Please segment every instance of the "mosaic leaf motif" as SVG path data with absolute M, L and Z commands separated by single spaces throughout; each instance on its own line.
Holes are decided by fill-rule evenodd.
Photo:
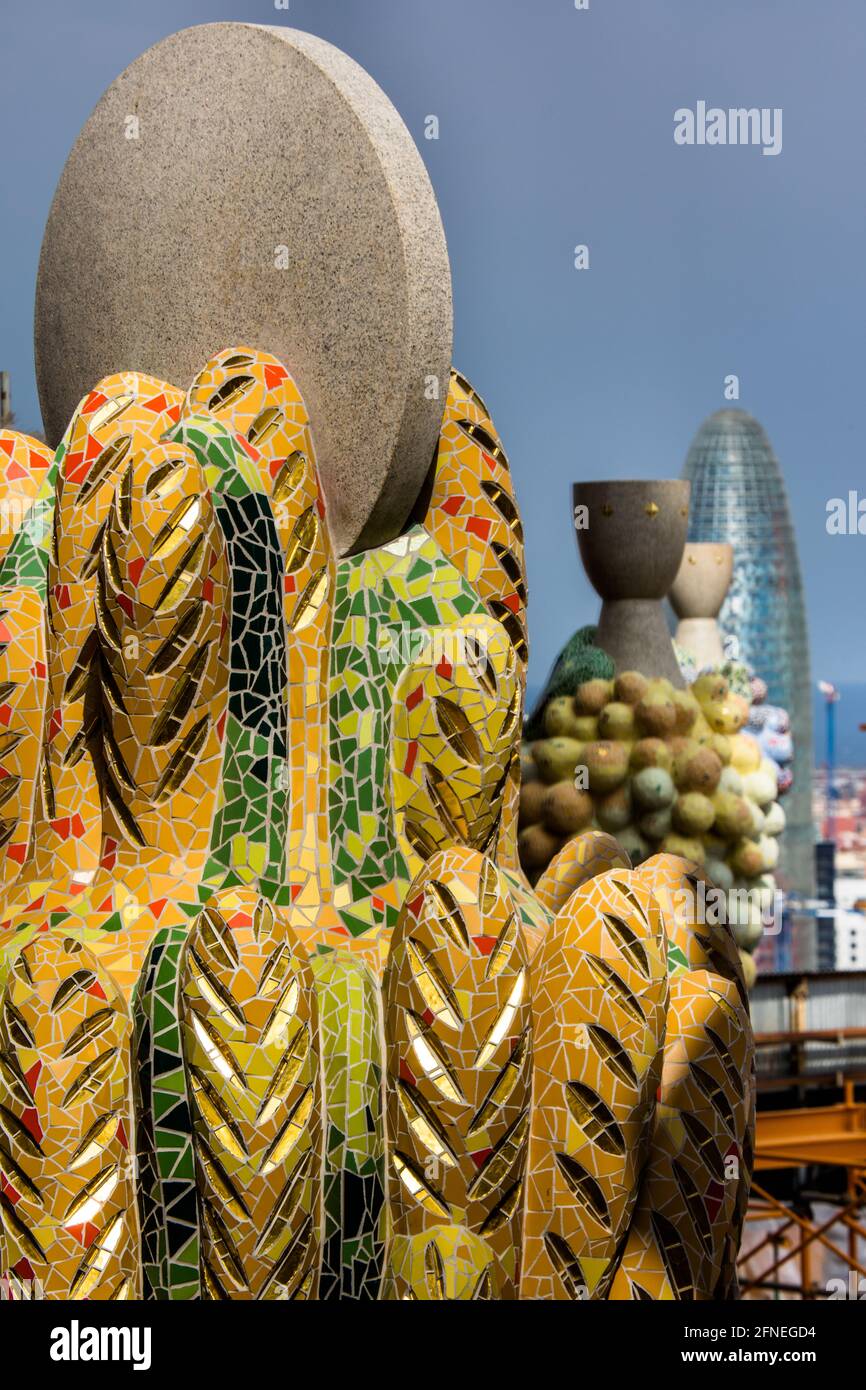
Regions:
M 395 821 L 408 866 L 416 869 L 437 849 L 456 842 L 483 850 L 495 849 L 514 739 L 519 723 L 519 690 L 513 649 L 499 626 L 484 615 L 450 627 L 446 636 L 455 650 L 436 658 L 437 649 L 446 652 L 445 633 L 438 645 L 434 630 L 428 653 L 405 668 L 395 690 L 393 720 L 392 780 Z
M 238 537 L 233 591 L 251 594 L 248 608 L 235 607 L 232 650 L 238 649 L 222 781 L 224 794 L 214 833 L 214 860 L 207 877 L 224 865 L 224 882 L 257 881 L 264 892 L 290 909 L 293 930 L 311 951 L 321 943 L 345 945 L 346 931 L 333 898 L 328 827 L 328 692 L 335 565 L 316 468 L 315 447 L 304 402 L 287 369 L 272 356 L 242 346 L 219 353 L 192 382 L 175 436 L 189 444 L 200 460 L 217 498 L 217 515 Z M 284 722 L 249 719 L 250 700 L 238 696 L 245 683 L 255 683 L 259 696 L 265 688 L 261 647 L 262 603 L 272 599 L 260 571 L 271 562 L 247 530 L 244 537 L 225 511 L 238 505 L 236 498 L 255 496 L 268 507 L 267 515 L 283 557 L 275 592 L 284 609 L 278 660 L 269 663 L 283 684 L 271 683 L 272 698 L 279 696 Z
M 755 1117 L 755 1081 L 747 998 L 739 957 L 726 923 L 713 920 L 711 882 L 703 872 L 670 855 L 656 855 L 637 871 L 659 902 L 669 939 L 670 996 L 659 1096 L 647 1167 L 644 1173 L 633 1222 L 610 1297 L 616 1299 L 643 1297 L 687 1300 L 736 1297 L 735 1257 L 745 1216 L 752 1166 L 751 1140 Z M 705 891 L 703 908 L 698 897 L 701 882 Z
M 493 618 L 502 625 L 515 652 L 519 670 L 521 713 L 525 689 L 528 643 L 526 614 L 527 594 L 523 533 L 508 460 L 486 405 L 464 376 L 452 369 L 436 458 L 432 469 L 427 502 L 422 520 L 425 528 L 464 575 Z M 509 768 L 500 833 L 499 858 L 503 866 L 518 871 L 516 842 L 519 793 L 519 757 L 515 748 Z
M 320 1298 L 376 1300 L 380 1292 L 385 1256 L 384 1201 L 386 1147 L 383 1111 L 381 1045 L 381 998 L 377 981 L 364 962 L 346 952 L 332 952 L 313 957 L 311 963 L 317 994 L 321 1050 L 327 1102 L 327 1123 L 324 1184 L 325 1218 Z
M 177 926 L 158 932 L 149 950 L 133 998 L 135 1046 L 136 1139 L 144 1298 L 149 1299 L 194 1299 L 201 1298 L 199 1217 L 197 1208 L 189 1083 L 184 1064 L 180 1018 L 181 960 L 187 932 Z
M 42 749 L 41 740 L 47 689 L 47 674 L 43 603 L 33 590 L 21 588 L 0 593 L 0 888 L 8 890 L 21 873 L 31 839 Z
M 96 594 L 101 668 L 101 782 L 105 804 L 106 832 L 145 848 L 176 856 L 192 849 L 184 835 L 184 819 L 172 806 L 173 799 L 203 798 L 220 767 L 222 734 L 218 724 L 224 713 L 224 675 L 228 650 L 226 627 L 229 577 L 224 543 L 200 466 L 190 451 L 162 442 L 134 458 L 115 493 L 105 524 Z
M 239 437 L 226 425 L 207 416 L 184 415 L 170 435 L 173 444 L 189 449 L 199 465 L 213 501 L 215 519 L 223 537 L 231 579 L 230 660 L 227 719 L 219 784 L 220 798 L 210 835 L 210 854 L 202 881 L 211 886 L 282 876 L 286 833 L 286 794 L 274 775 L 274 766 L 286 759 L 287 729 L 286 686 L 286 645 L 281 594 L 283 566 L 279 535 L 267 491 L 268 479 L 252 463 Z
M 631 1221 L 650 1138 L 656 1093 L 659 1082 L 668 997 L 666 937 L 660 907 L 634 871 L 609 870 L 584 882 L 558 914 L 533 960 L 534 996 L 533 1019 L 535 1067 L 521 1298 L 568 1299 L 606 1298 Z
M 695 927 L 689 906 L 701 879 L 686 862 L 665 855 L 634 872 L 614 839 L 594 830 L 569 841 L 532 891 L 516 861 L 519 748 L 527 654 L 523 536 L 507 459 L 486 407 L 464 377 L 452 372 L 437 455 L 407 533 L 379 549 L 334 561 L 307 408 L 284 365 L 244 345 L 216 354 L 186 392 L 133 371 L 106 378 L 81 402 L 55 455 L 27 437 L 0 431 L 0 478 L 21 512 L 13 534 L 0 534 L 0 974 L 4 980 L 0 1026 L 0 1277 L 42 1280 L 51 1297 L 431 1299 L 729 1297 L 748 1193 L 754 1106 L 749 1025 L 736 950 L 725 926 Z M 136 1136 L 137 1205 L 128 1145 Z
M 471 849 L 454 847 L 434 853 L 413 883 L 396 930 L 384 982 L 389 1153 L 389 1204 L 392 1232 L 388 1296 L 394 1298 L 516 1298 L 529 1123 L 532 1069 L 531 1008 L 528 956 L 513 901 L 493 862 Z M 474 1255 L 460 1254 L 462 1235 Z
M 590 879 L 610 869 L 629 869 L 631 865 L 627 855 L 613 836 L 603 831 L 589 830 L 568 840 L 535 884 L 535 894 L 542 906 L 552 913 L 558 912 L 568 901 L 572 893 Z
M 451 556 L 482 599 L 493 617 L 502 622 L 524 672 L 528 656 L 526 613 L 527 593 L 523 535 L 508 460 L 488 411 L 480 396 L 460 373 L 452 370 L 427 506 L 422 519 L 426 530 L 437 540 L 445 554 Z
M 133 1169 L 129 1148 L 132 1125 L 130 1022 L 124 1001 L 108 975 L 79 943 L 42 935 L 23 948 L 6 974 L 0 1017 L 0 1214 L 3 1230 L 2 1266 L 6 1275 L 32 1286 L 38 1280 L 46 1298 L 111 1300 L 140 1297 L 139 1238 Z
M 13 950 L 34 933 L 51 928 L 88 941 L 129 998 L 159 917 L 185 921 L 185 891 L 167 859 L 142 854 L 141 845 L 111 833 L 97 774 L 103 763 L 102 697 L 116 688 L 97 622 L 96 605 L 105 537 L 120 477 L 126 478 L 137 452 L 147 452 L 179 415 L 182 393 L 135 372 L 104 379 L 80 404 L 49 471 L 52 521 L 47 529 L 46 572 L 48 697 L 43 755 L 30 852 L 16 884 L 4 903 L 5 927 L 14 927 Z M 111 618 L 135 645 L 141 636 L 129 630 L 128 616 L 119 604 Z M 198 818 L 207 826 L 217 787 L 212 788 L 198 807 Z M 45 480 L 39 495 L 47 507 Z
M 43 819 L 36 838 L 56 877 L 60 866 L 79 879 L 96 869 L 100 855 L 104 808 L 108 810 L 107 825 L 112 822 L 107 781 L 102 781 L 103 761 L 99 747 L 99 711 L 106 683 L 110 681 L 110 642 L 100 641 L 97 620 L 99 594 L 105 595 L 101 566 L 105 537 L 118 483 L 134 458 L 154 446 L 179 409 L 181 394 L 152 377 L 126 373 L 104 379 L 80 404 L 60 445 L 47 572 L 50 703 L 42 786 Z
M 204 1296 L 213 1299 L 304 1299 L 317 1297 L 320 1256 L 323 1104 L 319 1057 L 317 1006 L 310 968 L 284 920 L 272 905 L 249 889 L 231 889 L 215 897 L 202 912 L 185 943 L 182 968 L 183 1044 L 192 1109 Z

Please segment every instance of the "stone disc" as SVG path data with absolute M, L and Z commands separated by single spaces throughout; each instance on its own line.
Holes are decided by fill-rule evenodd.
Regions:
M 340 553 L 383 543 L 400 533 L 430 467 L 447 391 L 452 331 L 450 270 L 438 207 L 420 155 L 393 105 L 360 65 L 323 40 L 293 29 L 219 22 L 180 31 L 146 51 L 109 86 L 79 135 L 58 184 L 43 239 L 36 295 L 35 334 L 37 378 L 47 438 L 56 444 L 82 395 L 102 376 L 124 368 L 149 373 L 184 388 L 214 352 L 244 343 L 277 355 L 297 380 L 311 414 L 322 480 Z

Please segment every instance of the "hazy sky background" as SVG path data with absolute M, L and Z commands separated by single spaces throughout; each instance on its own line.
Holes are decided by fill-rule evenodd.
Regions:
M 262 0 L 148 0 L 147 5 L 104 0 L 2 0 L 0 367 L 10 370 L 19 428 L 39 427 L 32 355 L 32 311 L 40 239 L 56 181 L 77 132 L 106 86 L 141 51 L 176 28 L 216 19 L 285 23 L 317 33 L 349 52 L 385 88 L 417 140 L 438 196 L 451 254 L 455 309 L 455 362 L 487 400 L 512 462 L 526 531 L 530 588 L 531 682 L 538 685 L 564 639 L 597 614 L 598 601 L 582 574 L 570 521 L 570 483 L 581 478 L 679 476 L 690 440 L 705 415 L 722 406 L 725 374 L 740 376 L 742 406 L 757 415 L 769 432 L 787 479 L 806 583 L 814 678 L 866 681 L 866 536 L 827 536 L 826 500 L 866 486 L 863 464 L 866 202 L 864 177 L 866 4 L 858 0 L 593 0 L 579 13 L 571 0 L 293 0 L 287 13 Z M 711 106 L 783 107 L 783 151 L 772 159 L 755 147 L 677 147 L 673 140 L 673 111 L 703 99 Z M 590 246 L 591 269 L 574 271 L 573 247 Z M 422 138 L 427 114 L 440 117 L 439 142 Z M 849 701 L 842 723 L 866 719 Z

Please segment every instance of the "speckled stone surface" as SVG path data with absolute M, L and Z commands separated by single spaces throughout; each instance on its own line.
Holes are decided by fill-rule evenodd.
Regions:
M 244 343 L 273 353 L 290 367 L 310 408 L 322 478 L 339 547 L 343 553 L 383 542 L 399 533 L 427 474 L 439 429 L 451 360 L 452 320 L 450 272 L 443 229 L 426 170 L 409 133 L 386 96 L 357 63 L 321 39 L 287 28 L 221 22 L 180 31 L 143 53 L 106 91 L 85 125 L 64 168 L 49 215 L 40 259 L 35 324 L 37 375 L 47 437 L 56 444 L 80 397 L 103 375 L 126 367 L 186 386 L 200 365 L 222 347 Z M 440 399 L 430 399 L 429 377 L 440 382 Z
M 603 601 L 595 641 L 613 659 L 616 671 L 637 670 L 650 677 L 665 677 L 678 689 L 684 685 L 661 602 L 665 597 L 679 569 L 686 538 L 690 489 L 679 480 L 608 480 L 573 484 L 573 509 L 586 508 L 585 524 L 577 529 L 578 548 L 588 577 Z
M 681 619 L 716 618 L 725 599 L 732 578 L 734 553 L 732 543 L 689 542 L 685 546 L 679 569 L 669 591 L 669 598 L 675 614 Z
M 675 640 L 692 658 L 698 671 L 707 666 L 721 666 L 725 660 L 722 636 L 716 619 L 729 588 L 733 570 L 734 551 L 731 543 L 692 542 L 686 544 L 679 570 L 668 594 L 672 609 L 679 619 Z

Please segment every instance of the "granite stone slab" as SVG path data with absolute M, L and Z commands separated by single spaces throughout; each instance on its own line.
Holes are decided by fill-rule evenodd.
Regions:
M 55 445 L 82 395 L 102 376 L 127 367 L 183 384 L 221 347 L 244 344 L 275 354 L 293 373 L 310 408 L 322 478 L 338 548 L 342 554 L 384 542 L 400 533 L 431 463 L 447 390 L 452 338 L 451 281 L 444 234 L 433 190 L 413 139 L 385 94 L 357 63 L 325 41 L 294 29 L 218 22 L 178 31 L 141 55 L 108 88 L 80 133 L 60 178 L 46 227 L 37 282 L 35 340 L 38 383 L 47 437 Z

